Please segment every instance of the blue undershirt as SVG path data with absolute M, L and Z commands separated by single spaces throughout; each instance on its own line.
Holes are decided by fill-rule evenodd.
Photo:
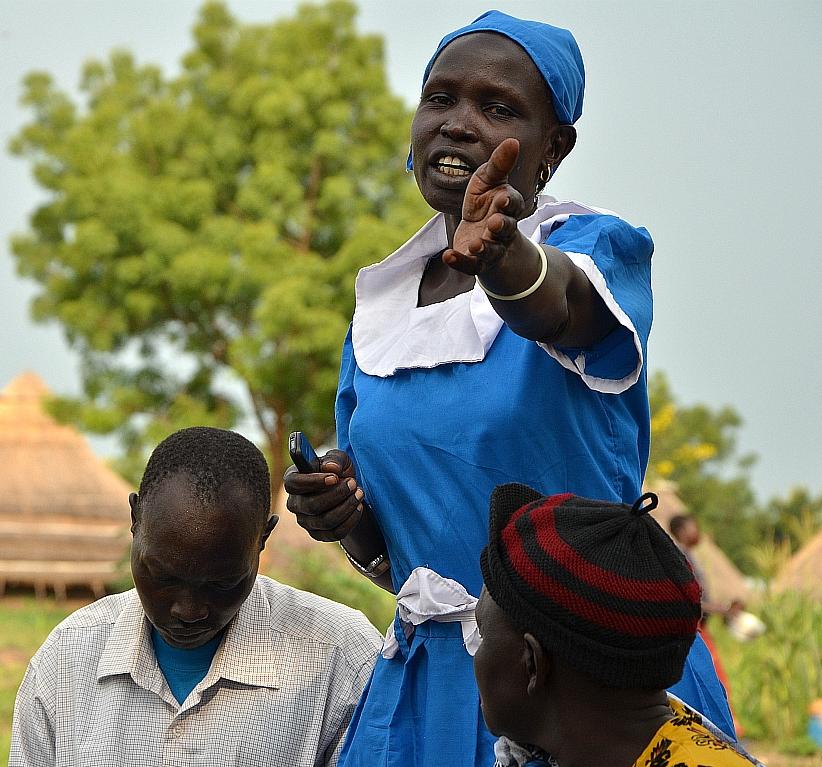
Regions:
M 188 649 L 176 648 L 167 643 L 152 625 L 151 637 L 157 662 L 175 698 L 181 705 L 195 687 L 206 675 L 222 638 L 222 632 L 205 644 L 199 647 Z

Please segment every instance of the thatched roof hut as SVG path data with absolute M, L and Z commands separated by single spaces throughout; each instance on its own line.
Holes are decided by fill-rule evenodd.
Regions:
M 788 590 L 803 591 L 818 600 L 822 600 L 822 530 L 821 530 L 795 553 L 779 572 L 772 584 L 772 590 L 778 593 Z
M 713 602 L 729 603 L 735 600 L 750 602 L 751 590 L 742 574 L 708 534 L 703 532 L 700 542 L 693 552 L 695 558 L 703 570 L 707 589 Z M 654 483 L 653 487 L 645 488 L 656 493 L 659 499 L 659 505 L 652 513 L 661 526 L 668 532 L 670 520 L 675 516 L 689 513 L 686 507 L 677 494 L 675 483 L 662 480 Z
M 0 392 L 0 582 L 0 596 L 8 583 L 34 586 L 39 595 L 50 585 L 58 596 L 63 596 L 68 585 L 87 586 L 99 595 L 116 575 L 118 562 L 126 555 L 128 545 L 129 509 L 127 500 L 131 487 L 97 458 L 82 435 L 72 428 L 58 424 L 43 408 L 43 401 L 50 392 L 38 375 L 24 372 Z

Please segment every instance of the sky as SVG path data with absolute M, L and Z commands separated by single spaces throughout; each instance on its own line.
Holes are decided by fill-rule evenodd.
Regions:
M 760 500 L 786 495 L 794 485 L 822 493 L 822 253 L 817 226 L 822 224 L 822 45 L 822 2 L 815 0 L 736 1 L 612 0 L 551 0 L 485 3 L 471 2 L 360 0 L 359 30 L 384 36 L 389 84 L 410 106 L 417 101 L 422 70 L 440 38 L 490 7 L 572 29 L 584 54 L 587 76 L 585 105 L 576 148 L 549 186 L 552 195 L 610 209 L 650 231 L 656 244 L 653 266 L 655 316 L 649 349 L 649 370 L 664 370 L 679 402 L 734 407 L 745 421 L 739 436 L 739 451 L 759 455 L 751 476 Z M 28 307 L 37 286 L 17 277 L 8 242 L 12 233 L 26 231 L 29 215 L 43 198 L 23 160 L 9 156 L 4 147 L 30 116 L 18 105 L 21 78 L 31 70 L 48 70 L 62 88 L 75 93 L 84 60 L 105 57 L 113 47 L 128 47 L 142 63 L 155 63 L 173 75 L 184 52 L 191 48 L 190 30 L 201 3 L 187 0 L 0 0 L 0 289 L 0 387 L 24 370 L 34 370 L 59 394 L 77 394 L 81 388 L 77 360 L 56 324 L 33 324 Z M 263 22 L 294 13 L 295 1 L 228 0 L 228 8 L 241 20 Z

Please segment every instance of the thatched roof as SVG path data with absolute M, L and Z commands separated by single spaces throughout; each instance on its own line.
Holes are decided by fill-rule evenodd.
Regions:
M 750 601 L 751 591 L 743 575 L 712 539 L 709 535 L 703 532 L 699 544 L 694 550 L 693 554 L 704 573 L 706 584 L 711 600 L 720 603 L 729 603 L 734 600 L 745 602 Z M 652 487 L 646 488 L 658 494 L 659 506 L 651 513 L 668 533 L 671 518 L 688 513 L 687 508 L 677 494 L 675 484 L 669 481 L 662 480 L 654 483 Z
M 751 602 L 752 592 L 744 576 L 710 536 L 703 533 L 700 542 L 694 550 L 694 556 L 703 569 L 707 583 L 711 600 L 723 604 L 728 604 L 736 600 L 746 603 Z
M 803 591 L 817 599 L 822 600 L 822 529 L 817 534 L 792 556 L 775 578 L 772 585 L 773 591 L 778 592 L 789 590 Z
M 5 581 L 55 585 L 76 583 L 92 585 L 97 590 L 114 575 L 116 563 L 126 554 L 129 519 L 128 495 L 131 487 L 94 454 L 84 437 L 71 427 L 58 424 L 45 410 L 43 405 L 50 392 L 41 379 L 33 373 L 23 373 L 0 392 L 0 496 L 0 588 Z
M 651 491 L 657 494 L 659 501 L 659 505 L 651 514 L 667 532 L 669 527 L 670 520 L 675 516 L 688 514 L 687 508 L 678 495 L 675 483 L 667 480 L 657 480 L 652 484 L 645 488 L 646 491 Z
M 12 381 L 0 394 L 0 486 L 4 487 L 0 499 L 0 515 L 12 515 L 16 518 L 61 515 L 77 518 L 104 520 L 120 523 L 128 520 L 127 498 L 131 488 L 122 478 L 100 461 L 81 434 L 71 427 L 58 424 L 43 408 L 43 400 L 51 394 L 43 382 L 35 373 L 24 373 Z

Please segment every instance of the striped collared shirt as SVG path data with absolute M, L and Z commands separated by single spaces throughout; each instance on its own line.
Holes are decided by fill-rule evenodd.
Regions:
M 78 611 L 55 628 L 30 663 L 16 698 L 9 767 L 145 765 L 209 765 L 255 767 L 259 765 L 335 765 L 352 711 L 371 672 L 381 642 L 378 634 L 361 613 L 258 575 L 254 588 L 231 623 L 206 675 L 180 705 L 174 698 L 156 661 L 147 620 L 135 590 L 107 597 Z

